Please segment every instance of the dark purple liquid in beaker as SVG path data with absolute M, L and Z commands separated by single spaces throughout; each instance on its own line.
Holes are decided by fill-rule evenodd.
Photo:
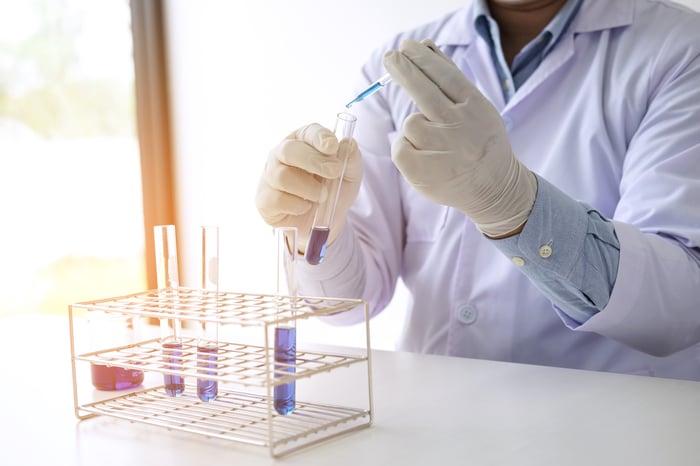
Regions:
M 99 390 L 121 390 L 139 386 L 144 381 L 144 375 L 143 371 L 134 369 L 128 369 L 119 367 L 100 364 L 91 364 L 91 377 L 93 386 Z
M 295 373 L 296 351 L 296 328 L 283 327 L 275 329 L 274 357 L 276 363 L 282 363 L 275 365 L 275 372 L 282 372 Z M 274 387 L 274 408 L 279 414 L 286 415 L 292 412 L 295 408 L 295 381 Z M 277 377 L 281 376 L 276 374 Z
M 164 358 L 167 364 L 167 369 L 176 370 L 182 370 L 181 360 L 182 352 L 181 353 L 182 344 L 178 342 L 167 342 L 162 344 Z M 165 391 L 170 396 L 177 396 L 182 394 L 185 389 L 184 377 L 180 375 L 166 374 L 165 373 L 164 378 Z
M 314 227 L 311 232 L 310 238 L 306 250 L 305 257 L 307 262 L 312 265 L 316 265 L 322 262 L 325 255 L 327 241 L 329 236 L 329 228 L 325 227 Z
M 197 347 L 197 361 L 198 373 L 200 376 L 197 380 L 197 393 L 200 400 L 207 402 L 213 400 L 217 396 L 218 390 L 218 381 L 205 378 L 201 375 L 216 375 L 216 372 L 218 347 L 213 345 L 201 345 Z

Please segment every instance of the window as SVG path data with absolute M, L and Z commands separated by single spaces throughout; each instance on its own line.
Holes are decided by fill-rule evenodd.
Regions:
M 27 2 L 0 0 L 0 6 L 6 14 L 0 15 L 0 217 L 2 224 L 0 231 L 0 313 L 37 311 L 62 314 L 72 302 L 118 295 L 146 289 L 144 219 L 139 144 L 137 140 L 130 8 L 127 0 L 38 0 Z

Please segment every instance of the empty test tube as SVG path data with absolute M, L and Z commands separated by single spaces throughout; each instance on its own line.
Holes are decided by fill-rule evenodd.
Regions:
M 217 375 L 218 345 L 218 323 L 214 320 L 217 316 L 218 298 L 218 286 L 219 236 L 218 227 L 201 226 L 201 289 L 203 302 L 207 320 L 201 321 L 197 346 L 197 365 L 198 369 L 197 388 L 197 394 L 200 400 L 207 402 L 215 399 L 218 393 L 218 381 L 205 377 Z
M 296 322 L 293 309 L 296 305 L 297 292 L 296 287 L 296 243 L 297 229 L 292 227 L 282 227 L 275 230 L 277 246 L 277 291 L 278 307 L 277 316 L 279 320 L 274 330 L 274 344 L 275 378 L 279 378 L 296 372 Z M 275 385 L 273 397 L 275 411 L 285 416 L 295 410 L 296 388 L 294 379 L 293 381 L 283 384 Z M 289 296 L 292 310 L 291 320 L 289 312 L 285 313 L 283 307 L 286 300 L 283 295 Z
M 334 133 L 338 139 L 339 145 L 335 157 L 342 162 L 342 168 L 339 178 L 330 180 L 324 179 L 325 188 L 328 194 L 326 200 L 318 205 L 309 238 L 305 253 L 306 260 L 309 264 L 316 265 L 322 262 L 325 256 L 326 248 L 330 233 L 330 229 L 341 187 L 355 125 L 357 118 L 349 113 L 341 112 L 337 114 Z
M 166 312 L 175 313 L 177 309 L 179 282 L 177 250 L 175 229 L 175 225 L 159 225 L 154 227 L 154 232 L 157 278 L 159 299 L 162 307 L 167 308 Z M 178 371 L 182 369 L 182 358 L 181 321 L 177 318 L 160 318 L 161 338 L 161 346 L 166 369 Z M 164 374 L 164 380 L 165 392 L 171 396 L 177 396 L 182 394 L 185 388 L 184 377 L 176 374 Z

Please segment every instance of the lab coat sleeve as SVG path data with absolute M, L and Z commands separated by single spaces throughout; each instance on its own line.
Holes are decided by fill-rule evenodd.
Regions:
M 700 265 L 691 252 L 687 251 L 673 240 L 656 235 L 645 234 L 635 227 L 621 222 L 614 223 L 621 246 L 619 273 L 607 306 L 599 313 L 580 326 L 578 330 L 591 331 L 599 333 L 656 356 L 665 356 L 697 344 L 700 340 Z
M 644 106 L 630 120 L 615 123 L 623 127 L 626 151 L 620 154 L 622 166 L 619 182 L 619 196 L 614 213 L 611 217 L 620 248 L 618 269 L 608 302 L 591 318 L 577 316 L 560 306 L 559 313 L 566 324 L 577 331 L 595 332 L 651 355 L 666 356 L 700 343 L 700 202 L 700 131 L 697 123 L 700 119 L 700 51 L 696 32 L 690 33 L 688 23 L 680 26 L 659 42 L 655 61 L 649 64 L 651 71 L 642 78 L 646 91 L 635 102 L 643 102 Z M 526 225 L 524 232 L 533 230 L 534 225 Z M 533 260 L 537 260 L 537 251 L 531 251 Z M 557 221 L 567 221 L 568 217 L 559 217 Z
M 657 235 L 644 234 L 632 225 L 617 221 L 609 222 L 585 205 L 570 198 L 538 176 L 538 197 L 528 222 L 520 235 L 492 242 L 500 251 L 520 265 L 520 269 L 550 300 L 563 322 L 572 330 L 596 332 L 653 355 L 664 356 L 700 342 L 700 261 L 694 253 L 675 240 Z
M 302 256 L 299 256 L 297 270 L 299 281 L 299 293 L 304 296 L 342 298 L 356 299 L 362 297 L 365 280 L 365 270 L 363 258 L 359 246 L 352 228 L 346 223 L 340 235 L 328 247 L 323 261 L 317 265 L 309 265 Z M 341 313 L 327 318 L 327 322 L 342 325 L 358 323 L 364 318 L 363 310 L 358 307 L 350 311 Z
M 672 33 L 664 33 L 658 47 L 658 53 L 647 79 L 647 105 L 629 138 L 619 189 L 620 197 L 613 218 L 620 245 L 620 262 L 614 288 L 607 306 L 577 329 L 601 333 L 642 351 L 659 356 L 668 355 L 700 342 L 700 126 L 700 45 L 697 32 L 697 18 L 687 15 Z

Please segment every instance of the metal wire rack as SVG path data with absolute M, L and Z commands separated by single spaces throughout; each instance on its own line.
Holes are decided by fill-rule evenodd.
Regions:
M 80 419 L 103 415 L 249 444 L 267 446 L 271 456 L 280 456 L 336 436 L 372 425 L 372 393 L 368 305 L 363 300 L 353 300 L 238 293 L 180 288 L 176 290 L 155 290 L 69 305 L 70 334 L 75 415 Z M 182 321 L 213 322 L 223 326 L 236 326 L 260 329 L 258 344 L 218 340 L 217 366 L 207 373 L 207 379 L 219 381 L 220 390 L 215 400 L 208 402 L 200 401 L 189 385 L 182 396 L 172 397 L 165 393 L 162 386 L 143 387 L 125 392 L 101 392 L 96 398 L 94 390 L 85 391 L 85 363 L 194 378 L 198 377 L 197 339 L 184 337 L 177 367 L 166 363 L 160 339 L 155 338 L 85 351 L 80 323 L 92 313 L 123 315 L 155 319 L 178 319 Z M 297 350 L 293 373 L 275 363 L 270 336 L 276 326 L 293 321 L 348 311 L 360 306 L 364 309 L 367 345 L 357 354 L 337 354 L 319 351 Z M 297 400 L 294 413 L 280 416 L 273 408 L 272 393 L 274 386 L 312 377 L 355 365 L 365 365 L 367 402 L 362 406 L 348 407 L 311 400 Z

